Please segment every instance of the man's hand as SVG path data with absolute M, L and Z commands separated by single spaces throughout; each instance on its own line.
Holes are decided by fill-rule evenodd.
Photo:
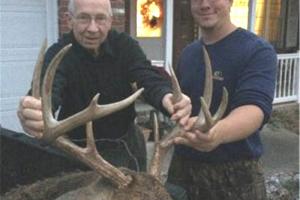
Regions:
M 30 135 L 34 137 L 41 138 L 43 133 L 44 126 L 42 113 L 41 108 L 41 100 L 30 96 L 26 96 L 21 98 L 18 109 L 17 114 L 18 116 L 24 131 Z
M 205 152 L 209 152 L 213 150 L 219 146 L 222 142 L 221 138 L 217 136 L 219 135 L 211 129 L 208 133 L 202 133 L 202 132 L 198 130 L 194 130 L 193 132 L 187 132 L 183 133 L 180 137 L 176 137 L 174 140 L 174 143 L 177 144 L 181 144 L 192 147 L 193 148 L 200 151 Z
M 221 120 L 216 123 L 207 133 L 203 133 L 199 130 L 192 129 L 193 125 L 198 117 L 191 117 L 188 121 L 186 126 L 188 131 L 175 138 L 173 142 L 176 144 L 181 144 L 189 146 L 200 151 L 208 152 L 213 150 L 221 144 L 223 144 L 242 140 L 248 137 L 261 127 L 263 121 L 264 115 L 263 111 L 259 107 L 255 105 L 245 105 L 236 108 L 227 116 Z
M 163 97 L 162 104 L 167 111 L 171 114 L 171 120 L 173 120 L 180 124 L 181 126 L 185 126 L 188 121 L 189 117 L 190 116 L 192 107 L 190 98 L 183 94 L 182 97 L 182 99 L 178 102 L 173 104 L 172 100 L 172 96 L 173 96 L 170 92 Z

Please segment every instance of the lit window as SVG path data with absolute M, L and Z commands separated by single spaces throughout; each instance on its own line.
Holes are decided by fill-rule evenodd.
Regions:
M 163 9 L 162 0 L 137 0 L 137 30 L 137 37 L 161 37 L 162 33 L 163 15 Z
M 257 0 L 256 9 L 255 29 L 255 33 L 263 37 L 269 41 L 272 42 L 277 40 L 278 36 L 280 15 L 281 4 L 281 0 L 271 0 L 273 1 L 267 0 Z
M 246 29 L 248 28 L 248 14 L 249 10 L 248 3 L 249 5 L 249 0 L 234 0 L 232 5 L 230 14 L 232 23 L 239 27 Z

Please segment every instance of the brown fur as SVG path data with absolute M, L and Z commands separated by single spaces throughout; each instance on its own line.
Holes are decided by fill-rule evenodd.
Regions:
M 145 173 L 137 173 L 127 169 L 121 169 L 125 174 L 129 174 L 133 177 L 133 181 L 126 188 L 118 189 L 107 180 L 101 177 L 94 172 L 80 172 L 68 174 L 61 176 L 47 179 L 28 186 L 21 186 L 5 194 L 2 200 L 55 200 L 53 199 L 62 200 L 134 200 L 171 200 L 171 198 L 165 190 L 162 184 L 156 179 L 150 175 Z

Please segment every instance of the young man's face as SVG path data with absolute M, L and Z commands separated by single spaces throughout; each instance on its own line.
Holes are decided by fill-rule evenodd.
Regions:
M 80 44 L 85 48 L 92 51 L 97 52 L 98 48 L 103 42 L 106 38 L 108 33 L 111 27 L 112 19 L 111 13 L 108 11 L 111 11 L 110 4 L 109 0 L 75 0 L 75 9 L 73 13 L 70 13 L 69 22 L 69 27 L 73 30 L 75 38 L 78 42 Z
M 191 0 L 191 10 L 194 18 L 196 22 L 197 22 L 201 29 L 213 29 L 219 26 L 230 23 L 230 9 L 233 0 Z

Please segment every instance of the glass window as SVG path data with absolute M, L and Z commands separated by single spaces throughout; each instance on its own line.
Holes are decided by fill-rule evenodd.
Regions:
M 234 0 L 231 9 L 230 15 L 232 23 L 239 27 L 246 29 L 248 28 L 248 22 L 249 4 L 249 0 Z
M 281 0 L 257 0 L 256 9 L 255 29 L 255 33 L 272 43 L 276 43 L 276 42 L 278 38 L 280 23 Z
M 136 29 L 137 37 L 161 37 L 162 33 L 163 17 L 163 5 L 162 0 L 137 0 L 137 14 L 136 19 L 137 19 L 136 23 L 137 31 Z
M 234 0 L 231 10 L 231 20 L 236 26 L 251 30 L 271 43 L 275 48 L 279 52 L 296 52 L 299 48 L 299 0 Z

